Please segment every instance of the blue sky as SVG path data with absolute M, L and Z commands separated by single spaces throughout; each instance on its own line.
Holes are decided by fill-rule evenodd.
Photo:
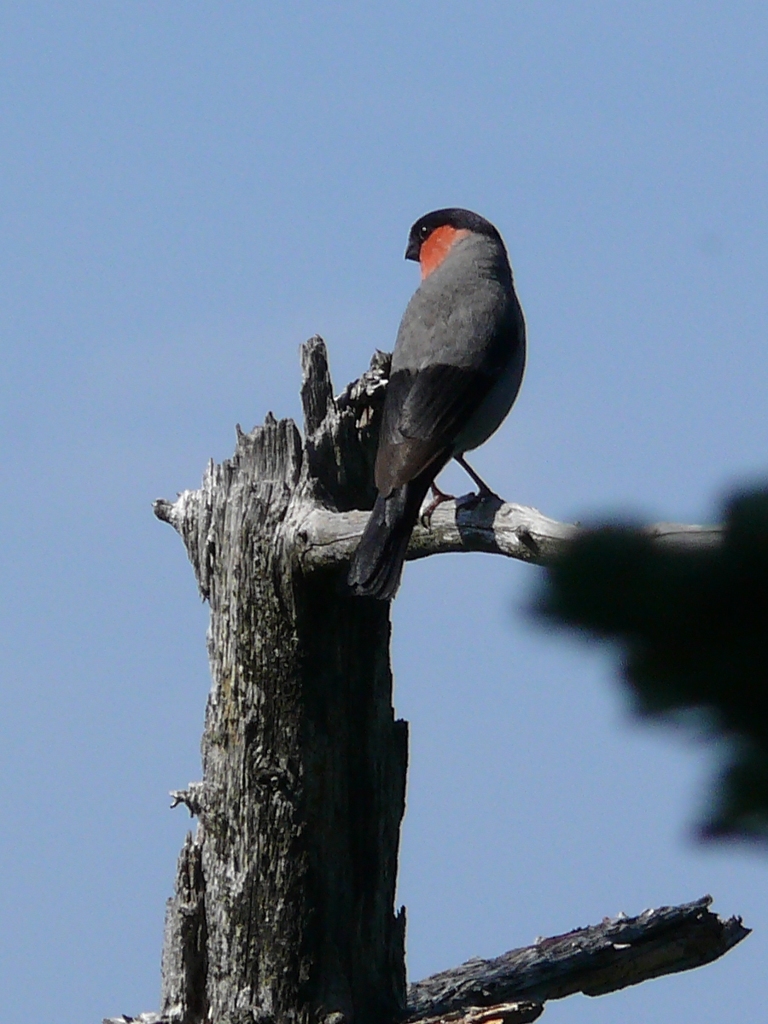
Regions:
M 529 329 L 530 362 L 521 397 L 503 428 L 473 462 L 503 496 L 570 520 L 620 513 L 688 521 L 713 520 L 726 487 L 765 476 L 767 439 L 766 140 L 768 10 L 760 3 L 687 2 L 289 3 L 16 1 L 0 10 L 2 425 L 2 593 L 0 977 L 4 1020 L 77 1022 L 157 1007 L 163 911 L 188 819 L 168 810 L 166 792 L 199 777 L 199 741 L 207 691 L 206 618 L 178 537 L 151 516 L 150 501 L 198 484 L 207 460 L 231 454 L 236 421 L 248 429 L 267 413 L 298 416 L 298 345 L 316 331 L 327 339 L 338 389 L 365 368 L 373 348 L 389 348 L 418 272 L 402 258 L 408 227 L 422 212 L 445 205 L 467 205 L 495 221 L 507 240 Z M 408 567 L 393 613 L 397 711 L 411 721 L 411 769 L 399 891 L 407 910 L 411 978 L 612 915 L 713 893 L 720 913 L 741 913 L 756 933 L 717 965 L 599 999 L 574 998 L 548 1006 L 545 1019 L 576 1024 L 650 1019 L 685 1024 L 759 1018 L 765 1009 L 768 948 L 767 857 L 741 847 L 701 848 L 690 837 L 712 754 L 674 733 L 632 722 L 607 653 L 541 630 L 524 611 L 539 580 L 533 568 L 477 555 L 434 558 Z M 466 488 L 452 469 L 444 484 Z

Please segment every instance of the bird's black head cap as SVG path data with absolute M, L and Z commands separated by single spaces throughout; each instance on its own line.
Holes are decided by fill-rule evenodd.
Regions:
M 405 255 L 406 259 L 418 261 L 422 244 L 438 227 L 449 226 L 458 230 L 468 230 L 475 233 L 487 235 L 501 242 L 501 237 L 497 229 L 487 220 L 478 214 L 463 208 L 444 208 L 426 214 L 416 221 L 410 230 Z

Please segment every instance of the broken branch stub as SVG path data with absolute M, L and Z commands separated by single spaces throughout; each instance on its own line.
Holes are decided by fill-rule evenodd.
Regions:
M 633 918 L 622 915 L 595 925 L 537 941 L 533 946 L 515 949 L 490 960 L 476 959 L 411 985 L 408 992 L 408 1020 L 415 1021 L 456 1012 L 469 1005 L 484 1006 L 527 1000 L 541 1003 L 581 992 L 594 997 L 664 975 L 691 969 L 718 959 L 750 933 L 738 916 L 723 920 L 709 910 L 712 899 L 707 896 L 691 903 L 649 910 Z

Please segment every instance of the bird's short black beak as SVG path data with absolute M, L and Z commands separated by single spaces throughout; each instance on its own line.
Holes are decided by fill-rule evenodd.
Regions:
M 420 253 L 420 241 L 416 238 L 410 238 L 405 253 L 405 259 L 408 260 L 419 261 Z

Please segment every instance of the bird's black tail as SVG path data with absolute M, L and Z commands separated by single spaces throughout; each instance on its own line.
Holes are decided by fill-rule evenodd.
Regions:
M 396 489 L 387 497 L 378 497 L 350 566 L 348 582 L 357 595 L 373 597 L 382 600 L 392 600 L 399 585 L 407 548 L 421 505 L 435 475 L 435 470 L 431 467 L 417 478 Z

